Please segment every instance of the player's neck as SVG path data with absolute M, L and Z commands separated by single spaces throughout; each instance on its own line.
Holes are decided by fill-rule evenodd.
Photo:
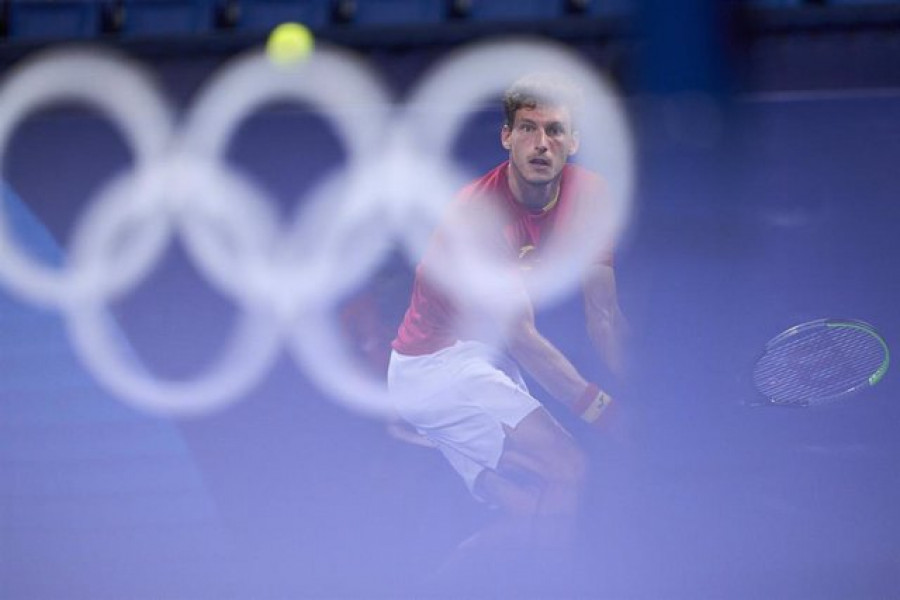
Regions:
M 559 177 L 545 184 L 532 184 L 517 176 L 511 165 L 507 168 L 507 177 L 510 190 L 515 200 L 529 211 L 538 212 L 550 210 L 558 201 L 560 190 L 560 181 Z

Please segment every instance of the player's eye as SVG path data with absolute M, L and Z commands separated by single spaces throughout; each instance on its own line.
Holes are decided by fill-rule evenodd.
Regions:
M 563 126 L 559 124 L 553 124 L 547 127 L 547 134 L 550 136 L 559 136 L 564 134 L 565 130 Z

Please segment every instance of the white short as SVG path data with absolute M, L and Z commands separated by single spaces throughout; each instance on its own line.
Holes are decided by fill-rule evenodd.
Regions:
M 388 371 L 388 384 L 399 415 L 435 443 L 472 492 L 477 477 L 486 468 L 495 469 L 501 456 L 506 435 L 503 426 L 514 427 L 526 416 L 542 405 L 531 396 L 516 364 L 505 354 L 483 343 L 475 341 L 459 341 L 454 345 L 429 355 L 409 356 L 393 352 Z

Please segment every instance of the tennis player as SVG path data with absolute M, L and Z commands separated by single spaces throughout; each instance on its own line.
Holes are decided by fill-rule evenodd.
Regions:
M 494 330 L 481 335 L 464 313 L 477 312 L 477 307 L 465 306 L 438 281 L 436 269 L 448 255 L 440 249 L 446 233 L 440 226 L 417 269 L 411 300 L 393 343 L 387 379 L 400 416 L 440 450 L 477 499 L 499 509 L 499 518 L 460 547 L 459 555 L 477 555 L 479 548 L 536 548 L 555 552 L 571 546 L 585 478 L 586 458 L 571 436 L 527 389 L 520 368 L 527 372 L 548 394 L 588 422 L 602 422 L 610 397 L 595 383 L 586 379 L 557 347 L 538 331 L 528 293 L 528 275 L 549 245 L 584 229 L 584 214 L 603 214 L 603 184 L 597 175 L 568 161 L 580 147 L 575 116 L 580 100 L 576 89 L 549 76 L 528 76 L 514 83 L 503 97 L 504 121 L 499 137 L 510 158 L 464 188 L 449 213 L 458 225 L 460 215 L 472 217 L 470 224 L 490 247 L 506 259 L 522 284 L 508 298 L 517 309 L 498 337 Z M 612 251 L 607 247 L 593 258 L 582 277 L 587 330 L 611 372 L 622 371 L 621 335 L 626 325 L 618 304 Z M 481 219 L 488 212 L 500 219 Z

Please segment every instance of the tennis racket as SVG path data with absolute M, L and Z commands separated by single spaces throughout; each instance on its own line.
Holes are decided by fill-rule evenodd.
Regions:
M 755 404 L 809 407 L 832 402 L 878 383 L 884 376 L 889 367 L 889 347 L 873 326 L 861 321 L 836 319 L 820 319 L 792 327 L 773 338 L 767 343 L 763 354 L 757 359 L 753 371 L 753 380 L 756 387 L 766 400 Z

